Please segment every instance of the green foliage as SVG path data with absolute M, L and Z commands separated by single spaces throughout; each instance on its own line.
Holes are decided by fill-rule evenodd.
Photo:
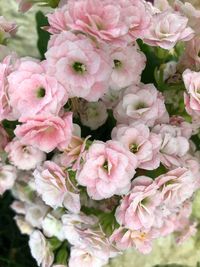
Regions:
M 50 38 L 50 34 L 46 31 L 41 28 L 48 25 L 48 21 L 46 16 L 40 11 L 39 10 L 36 14 L 37 31 L 38 35 L 38 44 L 37 42 L 39 53 L 40 51 L 41 59 L 43 59 L 45 58 L 44 54 L 46 53 L 49 39 Z

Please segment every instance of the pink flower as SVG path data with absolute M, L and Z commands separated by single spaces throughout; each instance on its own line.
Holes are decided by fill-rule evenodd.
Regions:
M 160 124 L 162 125 L 157 125 L 152 129 L 152 133 L 153 132 L 160 135 L 162 139 L 162 141 L 160 151 L 160 159 L 163 165 L 164 165 L 168 168 L 170 168 L 173 166 L 180 166 L 181 162 L 181 157 L 182 157 L 187 153 L 189 149 L 189 145 L 188 136 L 186 138 L 181 128 L 179 127 L 167 124 Z
M 133 180 L 132 188 L 128 195 L 123 198 L 119 207 L 117 208 L 115 216 L 119 224 L 124 226 L 132 230 L 138 230 L 149 229 L 154 224 L 155 218 L 155 211 L 157 207 L 160 203 L 160 194 L 158 190 L 158 186 L 157 186 L 152 179 L 145 176 L 140 176 Z
M 79 184 L 87 187 L 87 191 L 90 197 L 96 200 L 99 200 L 113 196 L 115 194 L 119 195 L 127 193 L 130 188 L 130 181 L 133 177 L 135 173 L 135 169 L 137 165 L 137 159 L 117 141 L 109 141 L 105 143 L 99 141 L 95 141 L 91 146 L 86 154 L 82 169 L 78 172 L 77 177 Z
M 49 49 L 46 54 L 47 62 L 47 70 L 50 75 L 54 75 L 61 84 L 65 87 L 68 92 L 70 97 L 80 97 L 84 98 L 89 101 L 97 101 L 108 89 L 108 82 L 112 69 L 112 64 L 110 59 L 107 53 L 101 48 L 97 48 L 95 44 L 90 40 L 86 37 L 82 36 L 76 36 L 69 32 L 63 32 L 54 39 L 52 45 Z
M 134 124 L 129 126 L 121 125 L 120 125 L 113 129 L 112 134 L 112 139 L 116 140 L 123 144 L 125 148 L 129 150 L 137 157 L 138 163 L 138 167 L 142 169 L 146 169 L 151 170 L 158 168 L 160 164 L 160 159 L 159 152 L 161 144 L 161 139 L 159 135 L 150 132 L 149 128 L 146 125 L 142 124 L 138 124 L 134 125 Z
M 110 238 L 110 241 L 120 250 L 125 250 L 130 248 L 134 248 L 138 250 L 140 252 L 144 254 L 147 254 L 151 252 L 152 248 L 152 243 L 154 238 L 158 237 L 158 230 L 156 234 L 156 230 L 142 231 L 131 230 L 121 227 L 114 231 Z
M 108 261 L 108 259 L 102 259 L 96 256 L 95 255 L 95 254 L 86 247 L 72 247 L 71 250 L 69 262 L 69 267 L 81 267 L 79 266 L 86 267 L 101 267 L 105 265 Z
M 88 0 L 84 1 L 81 0 L 77 1 L 70 1 L 67 6 L 63 6 L 62 8 L 57 10 L 54 14 L 48 16 L 49 21 L 50 25 L 50 33 L 57 33 L 64 30 L 70 29 L 73 31 L 78 31 L 83 33 L 88 34 L 98 39 L 106 41 L 121 40 L 122 37 L 128 33 L 128 26 L 125 21 L 126 18 L 123 10 L 120 4 L 120 0 L 118 3 L 113 3 L 112 1 L 104 0 L 103 1 L 97 0 L 92 1 Z
M 17 177 L 17 171 L 15 167 L 10 165 L 3 165 L 1 162 L 0 165 L 0 195 L 1 195 L 7 190 L 11 189 L 13 187 L 15 180 Z
M 33 3 L 29 0 L 16 0 L 19 5 L 19 11 L 22 12 L 26 12 L 27 11 L 32 7 Z
M 45 157 L 45 153 L 38 149 L 31 146 L 27 146 L 25 145 L 15 138 L 6 146 L 5 150 L 8 154 L 8 158 L 10 162 L 11 163 L 18 168 L 22 170 L 28 170 L 36 168 L 37 164 L 38 164 L 45 160 L 46 156 Z
M 34 174 L 37 192 L 41 195 L 44 202 L 48 205 L 54 208 L 63 207 L 63 206 L 72 212 L 77 213 L 80 211 L 80 202 L 79 195 L 76 188 L 70 180 L 67 173 L 62 170 L 58 165 L 50 161 L 46 161 L 41 169 L 40 167 L 34 171 Z
M 140 76 L 142 72 L 145 67 L 145 63 L 146 59 L 144 55 L 141 51 L 139 51 L 138 47 L 135 45 L 136 46 L 118 47 L 113 46 L 111 49 L 111 57 L 114 63 L 114 65 L 110 80 L 110 87 L 113 89 L 118 90 L 125 87 L 129 86 L 134 83 L 134 84 L 138 84 L 139 83 L 141 78 Z
M 191 197 L 195 190 L 194 179 L 192 172 L 185 168 L 178 168 L 168 172 L 158 177 L 155 181 L 158 186 L 161 193 L 162 199 L 167 206 L 170 207 L 177 207 L 186 200 Z
M 145 35 L 144 41 L 150 45 L 156 46 L 160 46 L 162 48 L 167 49 L 171 49 L 175 46 L 178 41 L 187 41 L 193 38 L 194 34 L 193 30 L 189 27 L 187 26 L 188 20 L 187 18 L 183 16 L 178 13 L 173 12 L 169 10 L 166 10 L 166 11 L 155 14 L 152 19 L 152 23 L 148 31 Z
M 199 116 L 200 114 L 200 94 L 199 90 L 200 86 L 200 72 L 195 72 L 188 69 L 184 71 L 183 75 L 183 79 L 187 92 L 187 94 L 185 94 L 185 99 L 186 111 L 191 115 L 195 114 L 195 115 Z
M 65 149 L 70 142 L 72 134 L 72 113 L 66 113 L 63 118 L 55 116 L 37 116 L 29 118 L 22 119 L 23 124 L 17 126 L 14 132 L 23 144 L 27 145 L 31 145 L 47 153 L 50 152 L 57 147 L 60 149 Z
M 6 56 L 2 62 L 0 64 L 0 120 L 6 119 L 9 120 L 15 120 L 16 118 L 13 113 L 13 109 L 11 106 L 9 97 L 8 93 L 9 85 L 8 80 L 8 76 L 17 66 L 17 61 L 15 55 L 8 55 L 10 56 Z
M 9 37 L 14 35 L 16 32 L 17 28 L 16 23 L 8 21 L 2 16 L 0 16 L 0 30 L 1 38 L 1 42 L 5 39 Z
M 161 94 L 156 89 L 153 84 L 149 84 L 145 85 L 141 84 L 138 86 L 134 85 L 126 90 L 121 100 L 114 110 L 114 115 L 119 123 L 125 123 L 129 124 L 134 122 L 139 122 L 147 124 L 149 126 L 154 126 L 155 122 L 164 121 L 168 120 L 168 115 L 164 104 L 164 100 Z
M 56 79 L 52 77 L 45 74 L 44 71 L 40 63 L 29 61 L 22 61 L 20 65 L 17 70 L 11 73 L 8 78 L 9 82 L 9 91 L 10 105 L 14 108 L 16 116 L 20 118 L 38 115 L 41 115 L 41 113 L 48 114 L 52 114 L 57 115 L 61 108 L 67 101 L 67 97 L 66 90 L 58 83 Z

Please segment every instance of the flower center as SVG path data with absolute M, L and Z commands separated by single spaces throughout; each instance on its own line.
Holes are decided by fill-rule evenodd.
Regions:
M 135 110 L 137 110 L 142 109 L 147 107 L 145 103 L 141 102 L 139 102 L 135 107 L 134 105 Z
M 118 69 L 122 67 L 122 62 L 120 60 L 114 59 L 114 64 L 116 69 Z
M 141 201 L 141 205 L 146 206 L 144 205 L 148 204 L 148 200 L 149 201 L 147 197 L 145 198 Z
M 83 63 L 79 62 L 74 62 L 72 66 L 73 70 L 79 74 L 84 74 L 82 73 L 86 72 L 86 67 Z
M 37 98 L 43 98 L 45 96 L 46 92 L 46 90 L 42 87 L 40 87 L 37 91 Z
M 103 169 L 107 172 L 108 172 L 108 161 L 106 160 L 103 165 Z
M 136 144 L 131 144 L 129 148 L 132 153 L 137 153 L 139 149 L 139 146 Z

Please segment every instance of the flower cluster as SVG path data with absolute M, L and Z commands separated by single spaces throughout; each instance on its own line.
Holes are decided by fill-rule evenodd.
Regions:
M 59 6 L 47 15 L 49 25 L 43 28 L 51 34 L 44 60 L 37 60 L 29 57 L 21 58 L 12 53 L 4 57 L 0 64 L 0 195 L 10 188 L 15 199 L 11 208 L 17 213 L 15 220 L 21 232 L 30 236 L 29 243 L 32 255 L 40 267 L 67 266 L 99 267 L 105 265 L 109 260 L 128 248 L 133 248 L 145 254 L 151 252 L 154 239 L 174 233 L 179 244 L 196 232 L 196 222 L 191 219 L 193 193 L 200 187 L 200 166 L 198 148 L 192 140 L 194 135 L 198 136 L 200 121 L 200 97 L 199 22 L 200 12 L 189 4 L 183 4 L 177 0 L 172 7 L 165 0 L 158 0 L 153 4 L 140 0 L 70 0 L 60 2 Z M 156 66 L 155 79 L 145 80 L 143 76 L 151 60 L 142 51 L 146 52 L 147 48 L 159 58 L 164 57 L 165 66 Z M 166 92 L 177 86 L 182 92 L 181 103 L 185 110 L 177 113 L 170 109 Z M 169 58 L 176 54 L 180 43 L 187 42 L 185 51 L 174 62 L 172 72 Z M 10 35 L 15 27 L 1 19 L 0 26 L 6 34 Z M 19 1 L 21 10 L 26 12 L 35 1 Z M 186 62 L 192 62 L 193 70 L 187 69 Z M 180 81 L 176 81 L 175 74 L 180 74 Z M 186 89 L 183 96 L 184 84 Z

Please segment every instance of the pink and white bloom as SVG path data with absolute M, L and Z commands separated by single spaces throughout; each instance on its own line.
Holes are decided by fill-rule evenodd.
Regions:
M 191 171 L 185 168 L 177 168 L 169 172 L 158 177 L 155 181 L 161 193 L 162 201 L 164 201 L 165 205 L 169 207 L 177 207 L 186 200 L 190 198 L 194 192 L 195 188 L 194 177 Z
M 142 72 L 145 67 L 145 63 L 146 59 L 144 55 L 139 49 L 136 44 L 135 46 L 131 45 L 133 46 L 121 47 L 117 47 L 113 46 L 111 49 L 111 57 L 113 61 L 114 65 L 110 80 L 110 88 L 117 90 L 130 86 L 132 84 L 138 84 L 140 81 L 141 77 L 140 77 Z
M 9 82 L 9 88 L 8 92 L 11 105 L 14 109 L 16 117 L 21 118 L 44 114 L 50 114 L 57 115 L 61 108 L 68 100 L 67 93 L 63 86 L 57 82 L 55 78 L 45 74 L 44 71 L 40 63 L 29 61 L 22 61 L 20 65 L 17 70 L 11 73 L 8 78 Z
M 138 124 L 134 125 L 134 124 L 129 126 L 123 125 L 118 125 L 117 127 L 113 129 L 112 134 L 112 139 L 116 140 L 123 144 L 124 147 L 131 152 L 137 157 L 138 163 L 138 167 L 142 169 L 146 169 L 151 170 L 158 168 L 160 164 L 160 159 L 159 152 L 161 144 L 161 140 L 162 140 L 160 136 L 154 133 L 151 133 L 148 127 L 144 124 Z
M 15 167 L 11 165 L 3 165 L 1 162 L 0 164 L 0 195 L 1 195 L 7 190 L 11 189 L 13 186 L 17 177 L 17 171 Z
M 32 6 L 33 5 L 33 1 L 31 0 L 16 0 L 19 5 L 19 11 L 21 12 L 25 12 L 29 10 Z
M 64 32 L 52 39 L 50 46 L 46 54 L 47 62 L 46 68 L 48 73 L 55 76 L 58 81 L 64 86 L 68 93 L 70 97 L 81 97 L 89 101 L 97 101 L 108 89 L 108 83 L 109 79 L 112 69 L 112 62 L 109 57 L 109 55 L 104 48 L 100 47 L 97 48 L 96 44 L 85 36 L 79 35 L 75 36 L 72 32 Z
M 120 250 L 126 250 L 130 248 L 134 248 L 136 249 L 143 254 L 147 254 L 151 252 L 153 243 L 153 239 L 157 238 L 159 236 L 157 231 L 153 229 L 148 230 L 150 231 L 132 230 L 121 227 L 114 231 L 110 238 L 110 241 Z
M 96 130 L 106 122 L 108 115 L 107 110 L 105 104 L 101 101 L 97 102 L 89 102 L 87 103 L 83 102 L 79 109 L 80 119 L 83 125 L 87 126 L 88 127 L 92 130 Z
M 101 267 L 105 265 L 108 261 L 108 259 L 103 259 L 98 257 L 91 251 L 86 247 L 72 247 L 71 250 L 69 262 L 69 267 L 80 267 L 80 265 L 83 267 Z
M 46 159 L 45 153 L 40 150 L 29 145 L 25 145 L 15 138 L 6 146 L 5 150 L 8 154 L 8 158 L 10 162 L 11 163 L 18 168 L 22 170 L 28 170 L 36 168 L 37 164 L 39 164 Z
M 187 94 L 185 94 L 185 100 L 186 110 L 189 114 L 193 116 L 193 114 L 194 114 L 198 116 L 200 115 L 200 94 L 199 90 L 200 86 L 200 72 L 198 72 L 192 71 L 188 69 L 184 71 L 183 75 L 183 79 L 187 92 Z
M 61 207 L 65 207 L 70 211 L 76 213 L 80 212 L 80 200 L 79 196 L 78 191 L 68 177 L 68 173 L 63 171 L 58 165 L 50 161 L 46 161 L 41 169 L 39 166 L 34 172 L 34 174 L 37 192 L 40 194 L 44 202 L 48 205 L 54 208 Z
M 151 25 L 147 32 L 145 36 L 144 41 L 150 45 L 155 46 L 159 46 L 162 48 L 170 50 L 171 49 L 175 46 L 178 41 L 187 41 L 191 40 L 194 36 L 194 31 L 187 25 L 188 23 L 188 19 L 177 12 L 178 13 L 169 11 L 171 10 L 168 10 L 161 12 L 154 15 L 152 19 Z
M 10 37 L 14 35 L 15 35 L 17 28 L 17 27 L 16 23 L 6 20 L 3 16 L 0 16 L 0 30 L 1 38 L 0 42 L 2 43 L 4 40 L 5 39 Z
M 68 30 L 76 31 L 91 35 L 99 40 L 107 41 L 111 42 L 116 41 L 121 41 L 122 37 L 128 33 L 129 28 L 126 22 L 125 12 L 120 4 L 120 0 L 116 3 L 106 0 L 101 1 L 99 0 L 92 1 L 88 0 L 85 1 L 81 0 L 76 1 L 70 1 L 67 6 L 64 6 L 59 9 L 57 9 L 55 13 L 47 15 L 50 25 L 49 31 L 52 33 L 57 33 L 61 31 Z
M 163 165 L 164 165 L 168 168 L 170 168 L 173 166 L 180 166 L 181 162 L 181 157 L 182 157 L 188 152 L 189 148 L 189 142 L 187 137 L 185 137 L 183 132 L 181 128 L 173 125 L 167 124 L 159 124 L 161 125 L 157 125 L 152 129 L 152 133 L 153 132 L 160 135 L 162 139 L 162 141 L 160 149 L 160 159 Z
M 30 236 L 29 244 L 33 258 L 37 261 L 38 266 L 45 267 L 51 267 L 53 263 L 54 259 L 54 255 L 52 250 L 51 252 L 51 248 L 50 245 L 43 235 L 39 230 L 34 230 Z
M 150 178 L 145 176 L 140 176 L 133 180 L 132 185 L 131 191 L 123 198 L 118 208 L 117 208 L 115 216 L 119 224 L 129 229 L 134 230 L 139 230 L 148 229 L 152 227 L 155 221 L 155 212 L 157 208 L 161 202 L 160 193 L 159 193 L 157 184 Z
M 135 173 L 135 169 L 137 165 L 137 161 L 136 157 L 133 157 L 132 153 L 124 148 L 119 142 L 115 141 L 109 141 L 105 143 L 99 141 L 95 141 L 90 147 L 85 157 L 83 165 L 81 169 L 77 174 L 77 180 L 80 185 L 87 187 L 87 192 L 92 199 L 99 200 L 110 197 L 116 194 L 121 195 L 127 193 L 130 188 L 130 182 L 133 177 Z
M 123 124 L 125 123 L 129 124 L 137 122 L 143 123 L 149 126 L 154 126 L 155 122 L 164 121 L 168 121 L 168 115 L 165 106 L 163 97 L 161 93 L 155 88 L 153 84 L 141 84 L 138 86 L 134 85 L 127 89 L 124 94 L 122 98 L 114 110 L 114 115 L 118 122 Z
M 24 124 L 16 126 L 15 133 L 20 140 L 23 144 L 27 145 L 31 145 L 47 153 L 50 152 L 57 147 L 64 150 L 70 142 L 72 135 L 72 126 L 73 128 L 72 119 L 72 113 L 65 113 L 62 118 L 55 116 L 42 116 L 29 117 L 20 121 Z

